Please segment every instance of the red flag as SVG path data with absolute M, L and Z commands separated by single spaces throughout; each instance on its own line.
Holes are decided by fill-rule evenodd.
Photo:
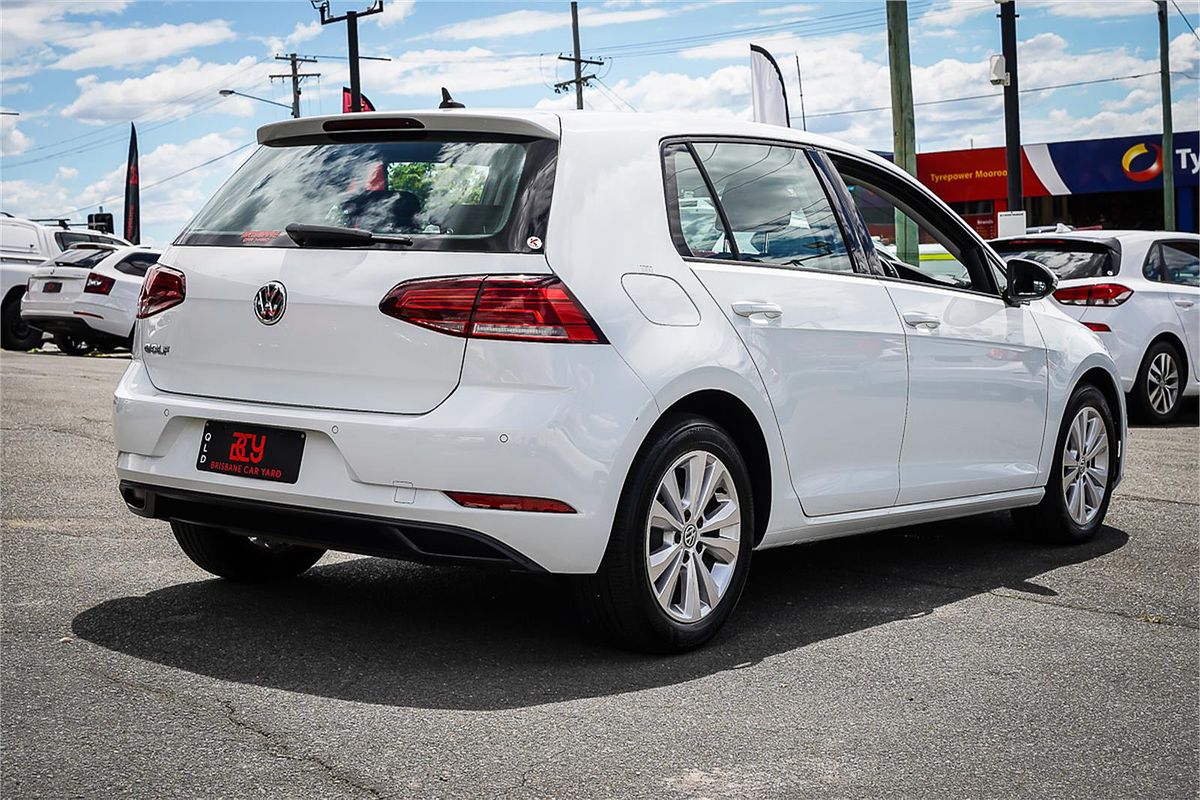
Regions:
M 131 134 L 125 186 L 124 229 L 124 238 L 132 244 L 140 244 L 140 201 L 138 155 L 136 129 L 131 122 Z
M 343 87 L 343 113 L 351 113 L 351 90 L 347 87 Z M 370 112 L 376 110 L 366 95 L 360 93 L 361 111 Z

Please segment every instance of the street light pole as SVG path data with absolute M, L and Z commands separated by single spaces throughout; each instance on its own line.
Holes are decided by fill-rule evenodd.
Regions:
M 310 0 L 313 8 L 319 11 L 321 24 L 325 25 L 345 21 L 347 26 L 351 103 L 350 112 L 361 112 L 361 88 L 359 68 L 359 51 L 357 22 L 360 17 L 383 12 L 384 0 L 375 0 L 369 8 L 363 11 L 350 11 L 339 17 L 332 16 L 330 12 L 330 0 Z

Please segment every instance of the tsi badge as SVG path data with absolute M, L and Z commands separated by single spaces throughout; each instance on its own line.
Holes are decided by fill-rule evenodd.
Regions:
M 272 281 L 259 289 L 254 298 L 254 311 L 259 321 L 266 325 L 275 325 L 285 313 L 287 300 L 286 290 L 283 284 L 277 281 Z

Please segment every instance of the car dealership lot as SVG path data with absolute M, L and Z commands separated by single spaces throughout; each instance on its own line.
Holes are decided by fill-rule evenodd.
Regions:
M 134 796 L 408 797 L 895 796 L 1195 797 L 1197 790 L 1197 705 L 1198 441 L 1194 403 L 1173 427 L 1132 429 L 1127 473 L 1096 541 L 1076 549 L 1030 545 L 1016 536 L 1007 516 L 989 516 L 758 554 L 736 620 L 706 648 L 679 657 L 656 658 L 615 651 L 576 632 L 563 580 L 330 555 L 296 582 L 272 587 L 231 585 L 210 578 L 181 555 L 166 525 L 129 515 L 116 493 L 110 423 L 111 394 L 124 360 L 5 353 L 0 361 L 3 430 L 2 663 L 2 794 L 7 797 Z

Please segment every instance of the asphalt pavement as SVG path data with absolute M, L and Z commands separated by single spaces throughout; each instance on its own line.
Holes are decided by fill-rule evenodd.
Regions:
M 1127 475 L 1109 509 L 1108 524 L 1091 544 L 1075 548 L 1037 546 L 1022 539 L 1004 514 L 757 553 L 745 597 L 721 636 L 699 652 L 666 659 L 614 651 L 579 629 L 563 579 L 330 555 L 294 583 L 267 587 L 239 586 L 212 579 L 184 558 L 165 524 L 134 517 L 116 494 L 110 399 L 124 360 L 5 352 L 0 358 L 0 487 L 3 525 L 0 549 L 0 790 L 3 797 L 556 798 L 726 797 L 769 798 L 1195 798 L 1198 791 L 1200 444 L 1194 403 L 1177 425 L 1131 431 Z

